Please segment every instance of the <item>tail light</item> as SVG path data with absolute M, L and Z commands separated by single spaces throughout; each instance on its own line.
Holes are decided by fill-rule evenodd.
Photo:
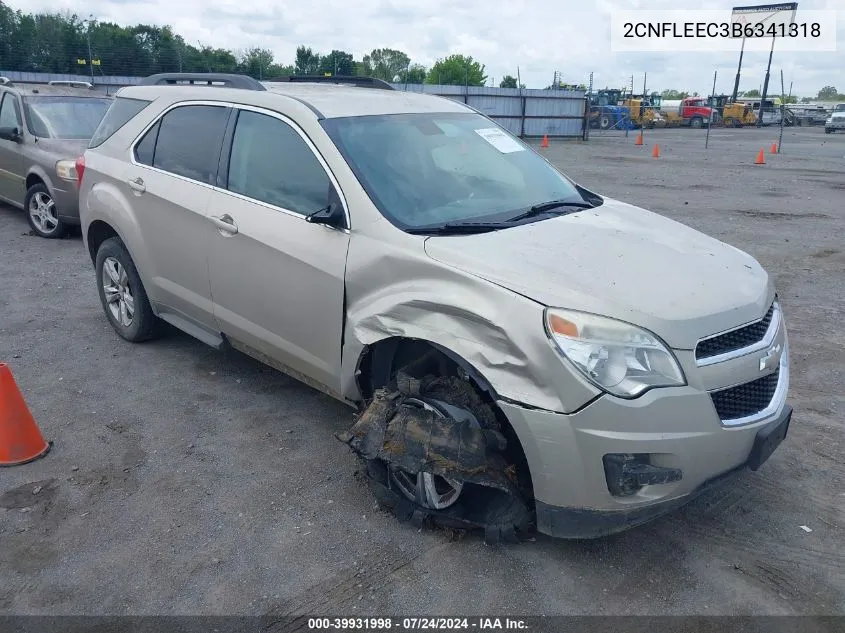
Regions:
M 85 167 L 85 159 L 83 154 L 77 157 L 75 162 L 75 166 L 77 178 L 77 187 L 81 188 Z

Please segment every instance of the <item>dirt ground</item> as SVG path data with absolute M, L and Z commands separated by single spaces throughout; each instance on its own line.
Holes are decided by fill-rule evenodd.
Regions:
M 793 422 L 788 439 L 761 470 L 662 519 L 623 534 L 595 541 L 567 542 L 542 537 L 516 546 L 489 547 L 477 536 L 453 539 L 443 532 L 418 530 L 376 510 L 352 452 L 332 436 L 352 424 L 352 410 L 238 353 L 219 353 L 178 332 L 154 343 L 133 346 L 114 335 L 100 308 L 92 266 L 78 236 L 54 242 L 31 237 L 22 212 L 0 206 L 0 360 L 8 363 L 53 451 L 35 463 L 0 471 L 0 614 L 507 614 L 845 614 L 845 342 L 841 317 L 845 308 L 845 135 L 825 135 L 819 127 L 786 129 L 780 156 L 767 153 L 778 129 L 713 130 L 705 152 L 703 130 L 647 131 L 644 147 L 634 146 L 635 134 L 593 135 L 589 143 L 553 141 L 545 155 L 583 185 L 685 222 L 753 254 L 776 277 L 791 339 Z M 765 147 L 767 165 L 754 166 L 755 155 Z M 652 143 L 660 143 L 661 157 L 651 158 Z

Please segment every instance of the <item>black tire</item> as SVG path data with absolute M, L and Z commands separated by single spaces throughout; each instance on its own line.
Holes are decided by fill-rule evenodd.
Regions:
M 533 520 L 533 514 L 523 492 L 515 486 L 510 494 L 500 490 L 466 482 L 455 504 L 443 509 L 432 509 L 412 500 L 404 493 L 391 468 L 381 459 L 368 459 L 367 464 L 367 474 L 371 489 L 380 507 L 394 514 L 400 522 L 409 522 L 418 528 L 427 526 L 468 531 L 483 530 L 486 542 L 490 544 L 502 542 L 520 542 L 520 536 L 529 533 Z M 498 425 L 495 413 L 468 383 L 463 383 L 467 387 L 461 391 L 447 385 L 435 386 L 425 394 L 414 398 L 437 405 L 441 403 L 471 413 L 483 428 L 495 429 Z
M 825 129 L 825 133 L 828 134 L 832 133 L 833 131 L 832 129 L 826 128 Z
M 105 313 L 111 325 L 120 336 L 129 342 L 140 342 L 156 338 L 161 332 L 163 324 L 153 312 L 146 293 L 133 261 L 122 241 L 116 237 L 105 240 L 100 246 L 96 254 L 95 269 L 99 296 Z M 113 313 L 107 300 L 104 284 L 104 270 L 107 260 L 115 260 L 126 273 L 126 287 L 131 296 L 134 309 L 129 323 L 125 324 Z
M 690 125 L 692 128 L 699 129 L 703 127 L 703 119 L 699 117 L 695 117 L 691 120 Z
M 64 237 L 68 227 L 58 216 L 54 199 L 48 188 L 42 183 L 36 183 L 27 190 L 24 203 L 24 209 L 27 220 L 34 234 L 47 239 L 58 239 Z M 32 217 L 38 208 L 42 209 L 47 219 L 39 222 Z M 45 200 L 50 202 L 44 204 Z
M 608 115 L 601 115 L 599 119 L 599 129 L 604 130 L 609 130 L 612 126 L 611 117 Z

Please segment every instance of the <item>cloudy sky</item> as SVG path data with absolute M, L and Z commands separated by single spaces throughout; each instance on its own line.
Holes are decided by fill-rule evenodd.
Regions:
M 502 75 L 519 73 L 528 87 L 542 88 L 550 84 L 557 69 L 568 83 L 586 83 L 592 70 L 597 86 L 623 87 L 633 74 L 637 92 L 642 88 L 644 71 L 648 73 L 648 91 L 672 88 L 709 94 L 715 69 L 718 73 L 717 92 L 731 92 L 738 58 L 732 53 L 612 53 L 610 45 L 610 14 L 616 9 L 678 9 L 684 0 L 507 0 L 500 4 L 491 0 L 219 0 L 4 0 L 6 4 L 25 11 L 66 10 L 121 24 L 169 24 L 190 43 L 237 49 L 255 46 L 272 49 L 278 62 L 292 63 L 297 45 L 304 44 L 324 53 L 334 48 L 352 52 L 357 59 L 376 47 L 388 47 L 406 51 L 414 61 L 429 66 L 438 58 L 453 53 L 469 54 L 485 64 L 487 75 L 498 82 Z M 778 92 L 782 68 L 787 88 L 794 81 L 793 95 L 814 95 L 821 87 L 831 84 L 845 92 L 845 0 L 799 0 L 798 23 L 803 9 L 838 9 L 836 53 L 779 53 L 775 49 L 772 83 Z M 763 79 L 768 55 L 764 53 L 745 53 L 741 90 L 759 89 Z M 727 9 L 738 4 L 758 4 L 752 1 L 711 0 L 705 4 L 708 9 Z

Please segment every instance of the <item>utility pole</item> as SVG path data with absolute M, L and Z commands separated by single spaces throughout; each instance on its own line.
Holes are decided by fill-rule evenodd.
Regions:
M 705 145 L 705 149 L 707 149 L 709 145 L 709 141 L 710 131 L 712 126 L 712 122 L 714 117 L 715 108 L 714 104 L 715 90 L 717 78 L 717 72 L 719 71 L 714 71 L 713 86 L 711 92 L 711 98 L 710 102 L 711 112 L 708 121 L 708 125 L 706 138 Z
M 739 63 L 738 68 L 735 79 L 735 82 L 731 98 L 731 102 L 735 102 L 738 96 L 738 92 L 740 79 L 742 60 L 744 51 L 745 37 L 742 38 L 741 49 L 739 59 Z
M 93 61 L 91 43 L 91 26 L 93 19 L 93 15 L 90 13 L 88 19 L 86 20 L 87 28 L 87 37 L 88 59 L 90 72 L 91 82 L 93 84 L 94 75 L 93 70 Z
M 760 105 L 760 116 L 757 122 L 758 127 L 762 126 L 763 118 L 764 104 L 767 95 L 770 77 L 770 71 L 772 60 L 774 46 L 776 37 L 772 36 L 772 43 L 768 60 L 768 63 L 761 96 Z

